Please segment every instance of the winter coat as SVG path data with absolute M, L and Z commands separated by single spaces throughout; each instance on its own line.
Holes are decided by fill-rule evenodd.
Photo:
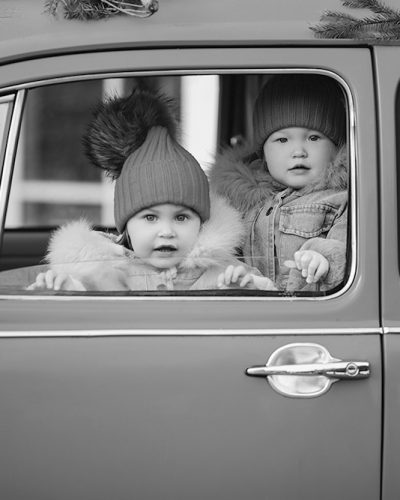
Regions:
M 136 290 L 140 291 L 157 290 L 192 290 L 217 289 L 217 277 L 231 264 L 237 265 L 244 264 L 235 258 L 235 248 L 241 245 L 244 229 L 240 214 L 219 197 L 212 199 L 210 219 L 202 226 L 197 240 L 192 250 L 180 264 L 177 269 L 161 270 L 150 265 L 135 256 L 134 252 L 118 244 L 116 236 L 92 230 L 89 224 L 84 220 L 70 222 L 56 231 L 51 238 L 47 259 L 52 269 L 70 275 L 73 279 L 78 280 L 77 290 L 81 282 L 85 290 Z M 255 274 L 261 275 L 256 269 L 251 269 Z
M 331 290 L 343 281 L 346 268 L 347 208 L 347 161 L 344 147 L 327 169 L 325 177 L 313 185 L 298 190 L 284 186 L 272 178 L 267 169 L 265 162 L 254 155 L 245 156 L 243 151 L 229 150 L 220 155 L 211 171 L 210 180 L 212 188 L 221 195 L 227 197 L 232 205 L 241 212 L 246 226 L 246 233 L 242 247 L 244 259 L 247 264 L 258 268 L 266 276 L 273 280 L 280 290 L 291 292 L 300 290 L 305 291 L 324 291 Z M 323 255 L 329 262 L 329 273 L 320 283 L 308 285 L 298 269 L 285 266 L 288 260 L 293 261 L 294 253 L 299 250 L 314 250 Z

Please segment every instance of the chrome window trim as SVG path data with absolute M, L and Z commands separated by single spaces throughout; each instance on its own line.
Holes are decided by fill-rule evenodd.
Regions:
M 15 94 L 11 94 L 11 95 L 0 96 L 0 104 L 5 103 L 10 103 L 14 102 L 15 98 Z
M 272 67 L 270 68 L 254 68 L 242 69 L 238 68 L 224 69 L 213 68 L 212 70 L 193 69 L 181 70 L 161 70 L 102 72 L 50 78 L 18 84 L 0 89 L 3 92 L 22 91 L 24 97 L 26 90 L 40 86 L 78 81 L 109 78 L 119 78 L 153 76 L 162 74 L 170 76 L 199 75 L 257 74 L 279 74 L 305 73 L 326 75 L 336 80 L 342 87 L 346 93 L 348 104 L 348 129 L 350 165 L 350 191 L 351 225 L 350 236 L 351 260 L 349 276 L 343 287 L 335 293 L 324 296 L 295 297 L 269 296 L 212 296 L 208 297 L 188 296 L 158 296 L 153 298 L 157 300 L 213 300 L 234 301 L 238 300 L 275 301 L 289 300 L 293 301 L 322 301 L 331 300 L 341 296 L 347 292 L 354 282 L 359 257 L 358 240 L 358 226 L 359 219 L 357 209 L 355 140 L 356 120 L 353 96 L 347 82 L 333 71 L 319 68 L 282 68 Z M 75 297 L 26 295 L 0 295 L 0 300 L 97 300 L 150 300 L 154 297 L 116 297 L 111 294 L 106 297 L 91 296 L 87 297 L 83 295 Z M 7 205 L 7 199 L 3 201 L 4 195 L 0 190 L 0 215 L 6 216 L 1 211 Z M 0 232 L 4 225 L 4 220 L 0 221 Z M 21 118 L 21 110 L 19 110 L 19 121 Z M 15 152 L 15 144 L 11 149 Z
M 14 102 L 9 130 L 5 152 L 3 166 L 0 177 L 0 245 L 3 237 L 3 230 L 5 223 L 6 213 L 10 188 L 14 166 L 14 159 L 16 151 L 17 141 L 22 118 L 22 112 L 26 94 L 26 90 L 20 90 L 15 95 L 4 97 L 0 102 L 8 102 L 6 98 L 10 98 L 10 102 Z
M 386 334 L 400 334 L 400 327 L 383 327 L 383 333 Z
M 134 336 L 138 337 L 177 336 L 270 336 L 285 336 L 348 335 L 382 335 L 381 328 L 342 328 L 298 329 L 276 329 L 227 329 L 225 330 L 213 329 L 132 329 L 76 330 L 22 331 L 4 331 L 0 332 L 0 338 L 34 338 L 45 337 L 43 338 L 86 337 L 94 338 L 101 337 L 125 337 Z

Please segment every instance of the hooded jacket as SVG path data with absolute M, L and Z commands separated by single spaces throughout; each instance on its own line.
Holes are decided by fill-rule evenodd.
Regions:
M 134 252 L 120 245 L 116 236 L 93 230 L 86 220 L 73 221 L 60 228 L 52 235 L 46 259 L 53 270 L 70 275 L 74 283 L 69 289 L 102 291 L 103 290 L 135 290 L 139 291 L 160 290 L 192 290 L 217 289 L 217 277 L 230 265 L 244 265 L 235 258 L 235 249 L 241 245 L 244 232 L 244 228 L 240 213 L 227 204 L 225 200 L 219 197 L 213 197 L 211 204 L 211 215 L 209 220 L 202 225 L 194 247 L 176 269 L 162 270 L 153 267 L 135 256 Z M 248 269 L 259 276 L 257 269 Z
M 284 186 L 271 177 L 264 161 L 255 155 L 246 155 L 243 149 L 226 151 L 220 155 L 211 171 L 210 182 L 213 189 L 219 194 L 226 197 L 235 208 L 240 211 L 246 228 L 242 248 L 244 259 L 247 264 L 258 268 L 262 274 L 274 281 L 280 290 L 289 292 L 300 291 L 328 291 L 339 285 L 344 279 L 346 267 L 347 211 L 347 168 L 346 149 L 342 148 L 327 169 L 324 178 L 314 184 L 298 190 Z M 316 284 L 308 285 L 298 269 L 287 266 L 289 261 L 293 261 L 294 253 L 299 250 L 314 250 L 323 255 L 329 262 L 329 272 L 323 280 Z

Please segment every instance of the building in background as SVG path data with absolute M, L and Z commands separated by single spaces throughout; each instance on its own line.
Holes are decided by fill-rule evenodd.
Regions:
M 156 89 L 174 98 L 178 105 L 181 123 L 179 140 L 199 161 L 204 168 L 213 161 L 217 145 L 219 101 L 219 77 L 214 75 L 174 76 L 127 78 L 62 83 L 41 87 L 28 91 L 16 158 L 13 183 L 5 225 L 9 229 L 24 227 L 32 228 L 54 226 L 69 220 L 84 217 L 96 225 L 113 227 L 113 183 L 102 172 L 91 165 L 84 155 L 81 140 L 95 104 L 107 95 L 128 95 L 134 86 L 145 86 Z M 2 120 L 7 118 L 4 110 Z

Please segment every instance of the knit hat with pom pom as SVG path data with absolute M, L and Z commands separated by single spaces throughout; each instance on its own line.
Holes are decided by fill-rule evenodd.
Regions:
M 126 224 L 132 216 L 143 209 L 159 204 L 170 203 L 187 207 L 195 211 L 203 223 L 210 217 L 209 185 L 207 177 L 196 159 L 175 140 L 175 124 L 172 113 L 171 104 L 165 97 L 142 90 L 135 90 L 128 98 L 118 99 L 111 99 L 98 108 L 84 138 L 86 153 L 95 165 L 106 170 L 109 176 L 116 180 L 114 195 L 114 214 L 116 226 L 120 234 L 124 231 Z
M 346 114 L 344 102 L 344 95 L 338 83 L 331 78 L 323 75 L 286 74 L 273 76 L 264 86 L 256 99 L 253 116 L 254 135 L 257 148 L 261 147 L 272 133 L 284 128 L 295 127 L 303 127 L 321 132 L 339 146 L 344 144 L 346 137 Z

